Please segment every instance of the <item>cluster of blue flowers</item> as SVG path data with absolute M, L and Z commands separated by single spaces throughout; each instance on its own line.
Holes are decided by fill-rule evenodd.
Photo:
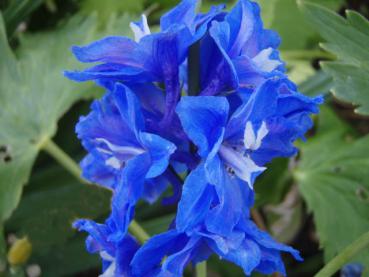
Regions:
M 103 261 L 103 276 L 182 276 L 185 267 L 190 263 L 197 264 L 213 254 L 241 266 L 247 276 L 254 271 L 266 274 L 277 272 L 286 274 L 280 253 L 286 252 L 301 261 L 298 251 L 277 242 L 253 223 L 249 214 L 254 201 L 253 183 L 265 169 L 265 165 L 276 157 L 290 157 L 298 152 L 292 143 L 302 137 L 312 125 L 310 114 L 317 113 L 322 97 L 310 98 L 298 93 L 296 86 L 286 76 L 284 63 L 280 60 L 278 49 L 281 40 L 275 32 L 263 28 L 258 4 L 247 0 L 240 0 L 230 12 L 225 12 L 223 5 L 214 7 L 206 14 L 196 14 L 197 0 L 183 0 L 180 4 L 163 16 L 160 22 L 161 32 L 151 34 L 145 15 L 141 21 L 130 23 L 136 39 L 121 37 L 107 37 L 83 47 L 73 47 L 73 52 L 80 62 L 95 64 L 82 71 L 66 72 L 66 76 L 75 81 L 93 80 L 107 91 L 103 98 L 94 102 L 88 115 L 81 118 L 75 129 L 88 154 L 81 163 L 85 179 L 113 190 L 112 213 L 103 225 L 90 220 L 78 220 L 74 227 L 89 233 L 86 243 L 88 251 L 100 254 Z M 172 185 L 173 196 L 164 199 L 164 204 L 178 204 L 177 216 L 166 232 L 153 237 L 141 246 L 128 232 L 128 227 L 134 216 L 136 203 L 142 199 L 152 203 L 156 200 Z M 187 175 L 183 182 L 178 176 Z

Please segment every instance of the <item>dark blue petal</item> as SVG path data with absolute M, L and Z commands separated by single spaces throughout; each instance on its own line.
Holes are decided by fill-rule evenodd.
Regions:
M 143 194 L 142 197 L 144 199 L 149 203 L 152 204 L 159 198 L 164 191 L 168 188 L 169 184 L 165 177 L 164 176 L 160 176 L 152 179 L 148 179 L 145 181 Z
M 117 248 L 115 259 L 116 265 L 115 275 L 118 276 L 132 276 L 130 264 L 133 258 L 133 257 L 139 248 L 139 244 L 137 242 L 132 236 L 128 235 L 125 237 L 118 243 Z
M 210 36 L 206 36 L 201 45 L 201 83 L 202 90 L 201 95 L 213 95 L 217 94 L 222 90 L 231 90 L 238 87 L 238 80 L 237 73 L 231 60 L 227 53 L 227 51 L 229 44 L 230 34 L 229 25 L 223 22 L 221 23 L 215 21 L 209 30 Z
M 140 104 L 137 98 L 133 92 L 127 87 L 121 84 L 117 84 L 113 93 L 116 105 L 118 109 L 123 120 L 130 126 L 131 130 L 135 133 L 136 137 L 138 137 L 138 131 L 145 131 L 145 123 L 142 114 Z
M 217 151 L 217 149 L 212 149 L 219 147 L 219 142 L 221 142 L 223 137 L 224 129 L 227 119 L 229 106 L 227 100 L 221 97 L 210 97 L 203 96 L 199 97 L 183 97 L 177 107 L 176 111 L 181 121 L 183 127 L 186 133 L 193 142 L 199 149 L 199 153 L 202 157 L 206 157 L 211 151 Z

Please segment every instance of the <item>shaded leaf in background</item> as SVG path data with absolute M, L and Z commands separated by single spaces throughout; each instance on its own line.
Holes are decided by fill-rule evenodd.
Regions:
M 268 169 L 257 179 L 254 186 L 256 194 L 255 197 L 256 204 L 255 202 L 256 207 L 260 207 L 266 204 L 277 204 L 282 201 L 284 196 L 288 190 L 290 186 L 291 182 L 291 174 L 288 168 L 289 159 L 285 158 L 274 159 L 268 166 Z
M 6 27 L 7 27 L 8 34 L 12 35 L 13 33 L 21 22 L 26 19 L 27 16 L 41 5 L 46 0 L 31 0 L 33 1 L 25 0 L 12 0 L 4 11 L 4 14 L 3 14 Z
M 85 235 L 76 234 L 76 231 L 72 229 L 72 222 L 78 218 L 97 218 L 106 216 L 109 212 L 110 208 L 109 204 L 111 195 L 109 191 L 105 190 L 93 185 L 87 185 L 79 184 L 74 177 L 67 174 L 61 167 L 52 166 L 31 177 L 30 184 L 32 190 L 23 197 L 21 202 L 11 218 L 6 224 L 6 231 L 11 233 L 15 232 L 18 237 L 28 236 L 32 244 L 33 250 L 30 262 L 40 264 L 44 276 L 59 276 L 77 272 L 88 269 L 97 258 L 91 258 L 89 254 L 85 251 L 84 242 Z
M 99 17 L 104 23 L 110 19 L 111 14 L 122 13 L 131 13 L 138 14 L 143 11 L 143 0 L 125 1 L 119 0 L 103 0 L 105 1 L 97 0 L 82 0 L 80 2 L 81 8 L 81 12 L 86 14 L 90 14 L 97 11 Z
M 68 110 L 73 103 L 82 98 L 90 97 L 95 92 L 90 84 L 76 84 L 63 77 L 62 71 L 66 69 L 76 69 L 78 65 L 68 48 L 74 44 L 83 44 L 108 34 L 126 34 L 130 19 L 126 16 L 107 24 L 108 31 L 102 32 L 97 31 L 97 21 L 95 17 L 84 18 L 77 16 L 71 20 L 61 29 L 53 32 L 28 35 L 22 38 L 17 53 L 18 59 L 14 58 L 8 46 L 2 21 L 0 23 L 0 74 L 0 142 L 0 222 L 8 218 L 19 201 L 23 185 L 27 182 L 34 161 L 44 141 L 52 137 L 56 133 L 58 119 Z
M 316 226 L 321 246 L 324 250 L 326 261 L 334 256 L 365 232 L 369 231 L 369 155 L 369 136 L 358 139 L 353 138 L 349 129 L 328 107 L 322 107 L 319 124 L 316 135 L 301 146 L 301 160 L 297 169 L 294 174 L 301 192 L 314 216 Z M 368 268 L 369 264 L 369 251 L 361 253 L 356 259 L 361 262 Z
M 336 55 L 338 60 L 334 62 L 326 62 L 322 63 L 322 67 L 334 80 L 333 94 L 339 99 L 353 104 L 358 106 L 356 112 L 362 114 L 369 115 L 369 94 L 368 90 L 369 84 L 369 22 L 361 15 L 357 12 L 351 11 L 346 12 L 346 19 L 325 8 L 315 4 L 306 2 L 302 2 L 301 7 L 304 13 L 316 29 L 327 42 L 321 45 L 324 49 Z

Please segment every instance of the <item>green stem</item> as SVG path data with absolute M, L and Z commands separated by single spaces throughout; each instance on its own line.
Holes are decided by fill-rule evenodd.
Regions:
M 57 145 L 51 140 L 47 138 L 42 145 L 41 148 L 51 156 L 61 165 L 76 178 L 83 183 L 88 184 L 88 182 L 81 177 L 81 170 L 77 163 Z M 129 231 L 142 243 L 149 239 L 150 237 L 144 229 L 133 219 L 129 227 Z
M 309 60 L 317 58 L 322 58 L 330 60 L 334 60 L 336 57 L 332 54 L 331 53 L 319 50 L 287 50 L 283 51 L 282 49 L 281 54 L 282 58 L 288 60 Z
M 339 254 L 324 266 L 314 277 L 329 277 L 333 275 L 334 274 L 360 252 L 369 246 L 369 232 L 367 232 L 347 247 Z
M 206 261 L 201 263 L 200 263 L 196 265 L 196 277 L 206 277 L 207 275 L 207 266 Z
M 87 183 L 87 181 L 82 178 L 81 175 L 81 170 L 78 164 L 67 154 L 57 145 L 52 141 L 52 140 L 48 139 L 42 144 L 41 148 L 51 156 L 70 173 L 77 179 L 81 182 L 83 183 Z
M 135 235 L 135 236 L 141 243 L 145 243 L 150 237 L 146 231 L 135 221 L 133 220 L 128 228 L 131 233 Z

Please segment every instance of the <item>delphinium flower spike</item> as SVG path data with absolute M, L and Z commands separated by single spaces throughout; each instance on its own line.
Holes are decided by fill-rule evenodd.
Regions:
M 280 39 L 274 31 L 264 29 L 258 5 L 250 0 L 240 0 L 228 14 L 222 5 L 213 8 L 206 14 L 196 14 L 197 0 L 184 0 L 160 19 L 160 33 L 151 33 L 145 16 L 138 22 L 130 23 L 135 39 L 123 37 L 108 37 L 85 46 L 73 47 L 73 52 L 82 63 L 99 63 L 86 70 L 67 72 L 66 76 L 77 81 L 93 80 L 108 91 L 101 100 L 95 100 L 90 115 L 81 118 L 76 130 L 88 154 L 81 164 L 84 178 L 113 190 L 112 213 L 103 225 L 89 220 L 80 220 L 75 223 L 76 228 L 89 233 L 86 243 L 88 251 L 101 254 L 103 262 L 103 276 L 182 276 L 185 266 L 206 260 L 213 254 L 241 266 L 246 276 L 256 271 L 266 274 L 277 272 L 286 275 L 281 255 L 284 251 L 298 260 L 302 260 L 297 250 L 279 243 L 255 225 L 250 216 L 250 210 L 254 204 L 254 184 L 257 177 L 267 169 L 267 163 L 277 157 L 290 157 L 298 153 L 294 143 L 297 139 L 304 139 L 304 135 L 312 126 L 310 115 L 318 112 L 318 105 L 322 103 L 322 97 L 310 98 L 299 93 L 296 86 L 287 77 L 284 63 L 280 59 L 278 49 Z M 178 204 L 176 217 L 166 232 L 153 237 L 141 246 L 126 230 L 133 218 L 136 203 L 142 199 L 152 204 L 170 184 L 174 186 L 173 198 L 162 202 Z M 198 57 L 198 91 L 187 92 L 189 87 L 194 87 L 188 73 L 193 57 Z M 200 51 L 189 60 L 189 51 Z M 188 173 L 183 181 L 179 177 L 180 173 Z

